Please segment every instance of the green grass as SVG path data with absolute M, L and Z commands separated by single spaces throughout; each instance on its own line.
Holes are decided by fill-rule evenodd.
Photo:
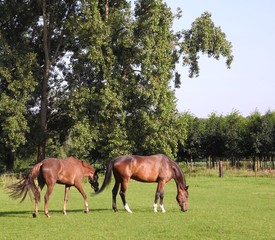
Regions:
M 9 198 L 7 193 L 0 187 L 0 239 L 48 239 L 144 239 L 237 239 L 259 239 L 275 239 L 275 178 L 267 177 L 227 177 L 221 178 L 215 177 L 197 176 L 186 179 L 189 186 L 189 210 L 185 213 L 181 212 L 176 200 L 176 187 L 173 180 L 166 186 L 164 202 L 167 213 L 153 213 L 152 207 L 156 184 L 148 184 L 131 181 L 127 192 L 127 199 L 130 207 L 134 213 L 130 215 L 124 211 L 119 195 L 117 201 L 120 212 L 114 213 L 111 208 L 111 194 L 112 184 L 101 194 L 95 197 L 89 197 L 90 212 L 86 214 L 82 213 L 83 209 L 82 197 L 75 188 L 71 188 L 68 205 L 68 215 L 64 217 L 61 211 L 63 202 L 63 196 L 64 186 L 56 185 L 50 201 L 49 207 L 51 218 L 46 218 L 43 213 L 43 200 L 40 204 L 40 215 L 34 219 L 31 215 L 34 205 L 28 198 L 21 204 Z M 92 191 L 88 184 L 84 184 L 88 196 Z M 44 195 L 45 189 L 41 194 Z

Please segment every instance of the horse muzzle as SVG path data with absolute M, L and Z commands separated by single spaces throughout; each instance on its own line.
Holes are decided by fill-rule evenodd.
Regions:
M 92 184 L 91 182 L 91 187 L 93 188 L 95 192 L 98 192 L 99 190 L 99 185 L 97 184 Z
M 186 212 L 188 210 L 188 206 L 186 204 L 182 206 L 181 205 L 181 210 L 182 212 Z
M 89 179 L 89 182 L 91 186 L 94 190 L 96 192 L 100 191 L 99 190 L 99 185 L 97 181 L 94 181 Z
M 94 187 L 94 191 L 97 192 L 99 191 L 99 187 Z

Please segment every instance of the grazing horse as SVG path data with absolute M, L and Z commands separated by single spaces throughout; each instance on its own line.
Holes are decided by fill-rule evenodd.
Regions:
M 33 217 L 36 217 L 38 214 L 38 203 L 40 200 L 40 193 L 44 186 L 47 185 L 47 190 L 44 198 L 45 202 L 44 207 L 44 212 L 47 217 L 50 217 L 48 209 L 48 204 L 50 196 L 56 183 L 65 185 L 65 194 L 64 198 L 63 211 L 64 215 L 66 215 L 66 208 L 68 197 L 69 190 L 71 186 L 75 186 L 83 197 L 84 201 L 84 212 L 86 213 L 89 211 L 88 206 L 87 197 L 85 193 L 82 184 L 84 176 L 88 176 L 89 182 L 96 192 L 98 189 L 98 176 L 96 170 L 92 166 L 85 162 L 72 157 L 68 157 L 70 158 L 64 159 L 48 158 L 36 164 L 25 178 L 21 179 L 18 183 L 13 184 L 8 187 L 10 190 L 10 197 L 15 199 L 22 198 L 20 202 L 24 201 L 24 200 L 28 192 L 31 197 L 35 196 L 34 197 L 35 201 L 35 207 Z M 38 185 L 37 187 L 34 181 L 36 178 L 38 181 Z
M 117 213 L 116 197 L 120 186 L 120 194 L 124 207 L 127 212 L 132 213 L 132 212 L 127 203 L 125 195 L 130 178 L 142 182 L 157 182 L 157 188 L 155 196 L 155 200 L 153 206 L 154 212 L 157 212 L 157 207 L 158 199 L 160 199 L 160 209 L 164 214 L 165 210 L 163 204 L 164 192 L 164 188 L 166 183 L 173 179 L 175 180 L 177 188 L 177 201 L 180 206 L 182 211 L 187 211 L 188 205 L 188 186 L 186 186 L 184 175 L 181 169 L 174 161 L 170 159 L 166 156 L 162 154 L 147 156 L 129 156 L 127 155 L 118 157 L 112 160 L 107 167 L 105 177 L 102 185 L 97 194 L 103 191 L 106 186 L 110 183 L 111 179 L 112 171 L 114 176 L 115 180 L 114 186 L 112 190 L 112 208 Z

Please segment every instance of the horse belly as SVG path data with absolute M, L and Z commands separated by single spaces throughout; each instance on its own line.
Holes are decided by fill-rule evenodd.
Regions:
M 132 174 L 131 178 L 137 181 L 144 182 L 157 182 L 158 178 L 158 173 L 157 173 L 153 171 L 144 170 L 140 170 Z
M 68 172 L 62 171 L 58 176 L 57 183 L 67 185 L 71 185 L 71 186 L 75 185 L 75 174 L 71 174 Z

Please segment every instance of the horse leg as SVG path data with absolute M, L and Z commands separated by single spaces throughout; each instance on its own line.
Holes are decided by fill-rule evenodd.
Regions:
M 128 205 L 126 201 L 126 195 L 125 195 L 128 184 L 128 178 L 127 180 L 123 180 L 121 184 L 120 194 L 124 207 L 127 212 L 132 213 L 132 212 Z
M 120 183 L 116 178 L 115 180 L 115 184 L 112 190 L 112 207 L 115 212 L 119 212 L 118 211 L 116 203 L 116 198 L 118 191 L 118 190 Z
M 49 184 L 48 186 L 47 184 L 47 189 L 44 199 L 44 203 L 45 201 L 44 206 L 44 214 L 48 217 L 50 217 L 48 209 L 48 204 L 50 196 L 53 190 L 54 184 Z
M 84 200 L 84 213 L 88 213 L 89 211 L 89 209 L 87 199 L 87 195 L 86 195 L 82 186 L 82 184 L 79 184 L 75 185 L 75 186 L 81 194 Z
M 157 204 L 159 198 L 160 200 L 160 207 L 162 212 L 165 213 L 166 211 L 163 205 L 164 191 L 164 187 L 165 183 L 166 182 L 163 181 L 159 182 L 157 188 L 155 196 L 155 199 L 153 207 L 154 212 L 157 212 Z
M 33 214 L 34 219 L 36 216 L 37 218 L 38 212 L 38 207 L 40 196 L 41 189 L 39 186 L 37 190 L 35 193 L 35 208 Z
M 39 180 L 38 178 L 38 187 L 36 192 L 35 193 L 35 208 L 33 214 L 34 219 L 36 216 L 37 218 L 38 212 L 38 206 L 40 199 L 40 194 L 45 184 L 43 181 L 44 180 Z
M 160 208 L 162 212 L 163 213 L 167 212 L 166 211 L 163 204 L 164 192 L 162 191 L 160 195 Z
M 65 190 L 64 199 L 63 210 L 63 214 L 66 215 L 67 215 L 66 209 L 68 208 L 66 206 L 68 201 L 68 196 L 70 188 L 70 186 L 66 185 L 65 186 Z

